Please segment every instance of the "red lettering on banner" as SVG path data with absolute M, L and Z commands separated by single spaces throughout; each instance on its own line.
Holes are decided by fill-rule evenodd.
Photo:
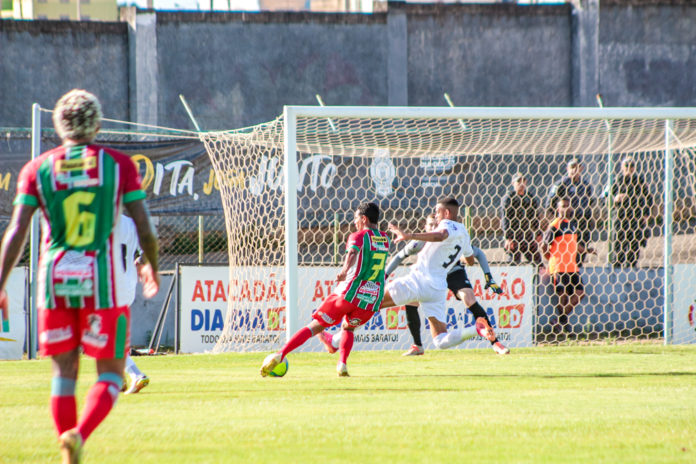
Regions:
M 205 301 L 202 287 L 201 282 L 197 280 L 195 283 L 193 294 L 191 301 L 195 301 L 200 298 L 200 301 Z
M 263 300 L 263 298 L 265 295 L 265 286 L 263 282 L 258 280 L 253 282 L 253 287 L 254 301 L 258 302 Z M 260 287 L 260 292 L 259 290 Z
M 322 300 L 325 298 L 324 293 L 324 289 L 323 289 L 321 281 L 316 281 L 315 284 L 314 295 L 312 301 L 313 302 L 317 301 L 318 300 Z
M 326 287 L 327 291 L 327 295 L 332 293 L 334 284 L 336 282 L 333 280 L 325 280 L 324 283 Z
M 216 282 L 212 280 L 205 280 L 204 282 L 206 286 L 207 292 L 207 301 L 211 301 L 212 286 Z
M 222 281 L 217 280 L 217 284 L 215 290 L 215 294 L 212 301 L 216 301 L 221 300 L 226 302 L 226 295 L 224 287 Z
M 232 301 L 237 301 L 237 298 L 235 293 L 238 282 L 237 280 L 233 280 L 229 286 L 228 290 L 229 296 L 229 300 Z
M 276 283 L 274 279 L 275 275 L 271 274 L 271 278 L 266 296 L 266 301 L 277 300 L 278 300 L 278 291 Z
M 246 299 L 247 301 L 251 301 L 251 291 L 249 287 L 249 282 L 245 279 L 242 284 L 241 295 L 240 293 L 239 301 L 242 301 Z
M 519 304 L 515 305 L 505 306 L 499 308 L 498 313 L 498 328 L 519 328 L 523 319 L 524 309 L 524 304 Z
M 479 299 L 483 299 L 484 294 L 483 289 L 479 280 L 474 281 L 474 286 L 473 290 L 476 298 Z
M 517 299 L 521 299 L 524 296 L 525 292 L 525 286 L 524 281 L 520 278 L 516 278 L 513 282 L 511 286 L 511 290 L 513 298 Z
M 286 281 L 284 280 L 281 285 L 280 290 L 281 294 L 281 298 L 282 300 L 286 300 L 286 293 L 285 289 L 286 285 Z
M 507 279 L 503 277 L 500 285 L 502 292 L 502 294 L 498 296 L 507 300 L 511 299 L 510 298 L 510 296 Z

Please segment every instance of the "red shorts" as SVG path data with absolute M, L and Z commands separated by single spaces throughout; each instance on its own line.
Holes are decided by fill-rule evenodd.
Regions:
M 376 313 L 373 311 L 362 309 L 355 305 L 345 300 L 341 295 L 331 294 L 323 303 L 318 310 L 311 316 L 324 327 L 328 328 L 333 326 L 340 322 L 344 317 L 347 324 L 351 327 L 357 327 L 366 323 Z
M 130 348 L 130 311 L 128 306 L 107 309 L 77 308 L 63 309 L 39 309 L 39 343 L 42 356 L 49 356 L 61 354 L 82 346 L 85 354 L 97 359 L 123 359 Z

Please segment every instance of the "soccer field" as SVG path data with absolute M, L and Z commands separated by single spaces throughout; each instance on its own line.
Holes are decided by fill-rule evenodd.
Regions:
M 354 352 L 350 359 L 351 378 L 336 378 L 335 369 L 336 355 L 305 353 L 290 354 L 290 370 L 285 378 L 261 378 L 257 372 L 265 353 L 144 357 L 135 359 L 153 381 L 138 395 L 121 396 L 114 411 L 86 443 L 85 463 L 236 463 L 279 462 L 295 463 L 558 462 L 655 462 L 696 463 L 696 346 L 627 345 L 550 347 L 514 350 L 512 356 L 498 357 L 489 350 L 429 351 L 423 357 L 404 358 L 395 352 Z M 60 462 L 49 409 L 50 365 L 48 360 L 0 363 L 0 463 Z M 83 357 L 78 392 L 79 405 L 95 375 L 92 361 Z

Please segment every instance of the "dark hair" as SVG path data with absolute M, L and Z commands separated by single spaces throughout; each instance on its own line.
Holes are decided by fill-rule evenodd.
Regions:
M 570 197 L 566 196 L 558 196 L 556 200 L 556 204 L 557 206 L 559 202 L 564 201 L 562 202 L 567 202 L 571 205 L 571 201 Z
M 368 203 L 363 203 L 358 206 L 357 211 L 359 214 L 364 216 L 373 224 L 377 224 L 379 220 L 380 216 L 380 210 L 378 205 L 374 203 L 370 202 Z
M 444 197 L 444 198 L 439 199 L 438 204 L 446 207 L 459 208 L 460 206 L 459 202 L 453 197 Z

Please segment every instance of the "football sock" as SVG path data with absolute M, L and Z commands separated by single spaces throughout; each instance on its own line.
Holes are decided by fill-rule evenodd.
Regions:
M 303 327 L 294 334 L 283 348 L 281 352 L 281 360 L 285 358 L 288 353 L 289 353 L 303 344 L 312 337 L 312 331 L 307 327 Z
M 126 364 L 125 370 L 127 374 L 131 376 L 132 378 L 136 378 L 143 375 L 143 374 L 139 369 L 132 359 L 130 355 L 127 355 L 125 360 Z
M 446 349 L 457 345 L 468 339 L 472 338 L 477 334 L 475 326 L 472 326 L 461 329 L 457 328 L 445 333 L 440 334 L 432 340 L 437 348 L 440 349 Z
M 62 377 L 53 377 L 51 389 L 51 410 L 55 426 L 59 435 L 66 431 L 75 427 L 77 423 L 77 408 L 75 396 L 76 380 Z
M 333 335 L 331 341 L 332 346 L 337 349 L 339 348 L 340 342 L 342 338 L 343 330 L 340 330 L 334 334 Z
M 480 305 L 477 301 L 472 306 L 468 308 L 471 312 L 475 321 L 479 317 L 483 317 L 488 323 L 492 327 L 491 322 L 485 310 Z M 490 342 L 492 345 L 499 341 L 497 337 L 492 341 Z
M 340 355 L 340 361 L 345 364 L 347 364 L 347 359 L 353 346 L 354 342 L 354 331 L 344 331 L 340 341 L 339 351 Z
M 412 337 L 415 345 L 422 347 L 422 342 L 420 333 L 421 325 L 421 320 L 418 311 L 418 306 L 407 305 L 405 308 L 408 327 Z
M 107 416 L 116 402 L 122 385 L 122 377 L 118 374 L 111 372 L 100 374 L 97 381 L 91 388 L 87 395 L 83 412 L 78 425 L 78 431 L 82 437 L 84 442 L 96 428 Z

